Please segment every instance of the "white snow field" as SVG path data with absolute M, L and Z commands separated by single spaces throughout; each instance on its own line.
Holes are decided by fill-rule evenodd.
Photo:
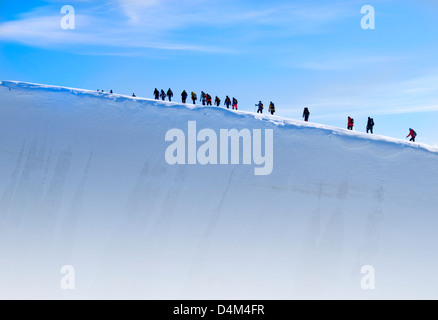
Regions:
M 82 90 L 9 81 L 2 81 L 0 89 L 0 299 L 360 299 L 438 299 L 438 149 L 389 138 L 282 118 L 212 107 L 193 106 Z M 212 129 L 219 134 L 221 129 L 272 129 L 274 134 L 273 174 L 259 176 L 254 174 L 255 165 L 169 165 L 164 156 L 171 142 L 165 141 L 167 130 L 178 129 L 188 132 L 188 121 L 196 121 L 197 129 Z M 72 272 L 60 273 L 63 266 L 74 267 L 74 279 Z M 67 275 L 71 288 L 64 290 Z

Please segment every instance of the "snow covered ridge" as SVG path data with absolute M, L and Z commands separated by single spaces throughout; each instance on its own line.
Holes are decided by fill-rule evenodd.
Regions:
M 418 143 L 411 143 L 405 140 L 388 137 L 380 135 L 373 135 L 320 124 L 312 123 L 307 123 L 303 121 L 277 116 L 273 116 L 266 114 L 262 115 L 251 112 L 241 111 L 234 111 L 220 107 L 208 107 L 200 105 L 194 105 L 190 103 L 184 104 L 176 102 L 172 102 L 160 101 L 152 99 L 137 97 L 133 97 L 125 95 L 105 93 L 91 90 L 73 88 L 14 81 L 0 81 L 0 86 L 12 89 L 23 90 L 37 90 L 51 92 L 69 93 L 78 96 L 86 96 L 110 100 L 118 102 L 131 101 L 137 102 L 140 107 L 146 107 L 152 105 L 162 107 L 186 108 L 191 110 L 210 109 L 219 112 L 231 113 L 246 118 L 253 118 L 273 124 L 279 127 L 298 129 L 314 129 L 329 134 L 341 136 L 346 136 L 352 139 L 375 141 L 381 143 L 386 143 L 399 145 L 402 147 L 409 147 L 431 152 L 438 153 L 438 147 L 431 146 L 426 144 Z
M 433 148 L 403 141 L 277 117 L 221 108 L 186 105 L 83 90 L 5 81 L 0 86 L 0 298 L 71 299 L 185 299 L 238 300 L 323 298 L 350 299 L 438 298 L 438 254 L 438 214 L 438 152 Z M 220 151 L 221 133 L 237 137 L 238 132 L 246 136 L 247 145 L 242 141 L 233 154 L 232 141 Z M 266 146 L 266 136 L 270 142 L 273 134 L 273 160 L 263 159 L 261 150 L 251 150 L 250 146 Z M 181 154 L 175 154 L 174 136 L 180 136 Z M 255 175 L 256 167 L 267 170 L 268 175 Z M 205 145 L 207 135 L 214 144 Z

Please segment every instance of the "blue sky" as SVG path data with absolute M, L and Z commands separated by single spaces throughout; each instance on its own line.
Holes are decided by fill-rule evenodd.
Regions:
M 154 88 L 173 89 L 177 96 L 183 90 L 199 92 L 203 90 L 223 99 L 226 94 L 238 98 L 242 110 L 254 111 L 256 103 L 261 99 L 265 104 L 275 101 L 278 115 L 300 119 L 304 106 L 311 109 L 311 121 L 345 128 L 347 116 L 355 117 L 358 132 L 365 130 L 367 116 L 374 116 L 377 133 L 404 139 L 410 126 L 419 132 L 419 141 L 438 146 L 438 42 L 437 0 L 378 0 L 374 1 L 332 0 L 265 1 L 257 0 L 138 0 L 24 1 L 0 0 L 0 79 L 32 82 L 91 89 L 113 90 L 118 93 L 150 97 Z M 363 30 L 360 23 L 363 16 L 360 11 L 363 5 L 372 5 L 376 12 L 376 30 Z M 60 12 L 63 5 L 72 5 L 75 10 L 75 30 L 63 30 L 59 23 L 64 15 Z

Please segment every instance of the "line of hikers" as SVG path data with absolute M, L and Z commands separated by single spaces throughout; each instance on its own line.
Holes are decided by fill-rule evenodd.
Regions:
M 174 96 L 172 91 L 170 87 L 166 94 L 163 90 L 159 91 L 156 87 L 154 91 L 154 96 L 155 100 L 159 100 L 160 97 L 164 102 L 167 96 L 170 102 L 173 96 Z M 213 106 L 213 100 L 211 95 L 202 91 L 200 98 L 200 102 L 205 106 Z M 229 96 L 227 96 L 223 104 L 229 109 L 231 105 L 233 110 L 238 110 L 238 103 L 237 99 L 233 97 L 231 100 Z M 185 90 L 181 93 L 182 103 L 187 103 L 188 94 Z M 194 105 L 198 99 L 196 92 L 191 92 L 191 99 Z M 216 95 L 214 102 L 215 106 L 219 107 L 221 103 L 221 99 Z
M 368 118 L 366 129 L 366 133 L 369 133 L 373 134 L 373 130 L 375 125 L 374 120 L 373 118 L 369 117 Z M 353 130 L 354 126 L 354 120 L 353 118 L 349 116 L 348 119 L 347 129 L 349 130 Z
M 174 95 L 170 87 L 166 94 L 163 89 L 160 92 L 156 87 L 154 91 L 154 97 L 156 101 L 160 99 L 165 102 L 166 96 L 171 102 Z M 202 91 L 201 92 L 200 102 L 205 106 L 213 106 L 213 100 L 211 95 Z M 229 109 L 231 105 L 233 110 L 238 110 L 238 103 L 237 99 L 233 97 L 232 99 L 227 95 L 224 102 L 224 106 L 225 106 Z M 181 94 L 182 103 L 187 103 L 188 94 L 185 89 Z M 258 108 L 257 113 L 263 113 L 264 105 L 260 100 L 256 105 Z M 269 105 L 269 111 L 273 116 L 275 112 L 275 104 L 271 101 Z M 199 98 L 195 92 L 191 92 L 191 99 L 194 105 Z M 221 99 L 216 95 L 214 102 L 214 106 L 220 107 L 221 103 Z M 310 113 L 306 107 L 305 110 L 305 121 L 309 121 L 308 120 Z M 132 97 L 135 97 L 134 93 Z
M 366 129 L 366 133 L 369 133 L 373 134 L 373 130 L 375 125 L 374 120 L 373 118 L 369 117 L 368 118 Z M 349 116 L 348 119 L 347 129 L 349 130 L 353 130 L 354 126 L 354 120 L 353 118 Z
M 262 115 L 264 107 L 264 106 L 262 102 L 263 101 L 259 101 L 259 103 L 254 106 L 257 106 L 258 108 L 257 113 L 261 113 Z M 274 115 L 275 111 L 275 104 L 271 101 L 269 105 L 269 112 L 272 114 L 270 115 Z
M 375 124 L 374 119 L 370 117 L 368 117 L 368 119 L 366 129 L 366 133 L 370 133 L 373 134 L 373 132 Z M 407 137 L 405 138 L 407 138 L 411 137 L 410 141 L 414 143 L 417 136 L 417 134 L 415 130 L 411 128 L 409 128 L 409 133 Z M 349 116 L 348 119 L 347 129 L 349 130 L 353 130 L 354 126 L 354 120 L 353 118 Z
M 166 94 L 163 90 L 159 91 L 155 88 L 154 93 L 155 100 L 159 100 L 160 97 L 164 102 L 167 96 L 170 102 L 174 95 L 170 87 Z M 202 104 L 208 106 L 212 106 L 212 98 L 210 94 L 207 94 L 202 91 L 200 100 Z M 231 105 L 233 110 L 237 110 L 238 101 L 233 97 L 231 100 L 227 95 L 224 104 L 228 109 Z M 373 118 L 369 117 L 368 118 L 366 129 L 366 133 L 374 134 L 374 129 L 375 123 Z M 405 138 L 410 138 L 411 143 L 416 141 L 417 134 L 413 128 L 409 128 L 409 135 Z M 308 107 L 304 107 L 303 116 L 305 122 L 309 122 L 310 112 Z M 348 116 L 347 129 L 352 131 L 354 128 L 354 119 L 350 116 Z M 275 105 L 271 100 L 268 111 L 272 114 L 273 116 L 276 110 Z M 264 106 L 261 100 L 259 103 L 254 106 L 258 107 L 257 113 L 263 113 Z M 187 92 L 184 90 L 181 94 L 183 104 L 186 103 L 188 96 Z M 195 92 L 191 92 L 191 99 L 195 105 L 198 98 Z M 221 99 L 216 96 L 214 103 L 217 107 L 220 107 Z M 136 97 L 134 93 L 133 93 L 132 97 Z M 113 93 L 112 89 L 109 93 Z M 99 88 L 97 91 L 100 92 Z
M 167 92 L 167 94 L 162 88 L 161 92 L 156 89 L 155 87 L 154 94 L 155 100 L 159 100 L 160 96 L 163 102 L 164 100 L 165 102 L 166 97 L 171 101 L 174 95 L 171 89 L 169 88 Z

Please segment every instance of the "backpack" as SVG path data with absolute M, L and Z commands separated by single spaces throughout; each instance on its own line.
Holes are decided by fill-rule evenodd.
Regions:
M 351 118 L 351 124 L 354 124 L 354 120 L 355 119 Z
M 416 137 L 417 137 L 417 134 L 414 130 L 413 132 L 413 136 Z

